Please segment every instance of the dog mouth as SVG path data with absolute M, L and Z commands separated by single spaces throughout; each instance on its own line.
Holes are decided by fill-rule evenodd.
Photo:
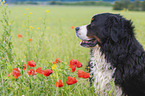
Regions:
M 94 39 L 88 40 L 82 40 L 80 43 L 81 46 L 84 47 L 95 47 L 98 43 L 98 41 L 97 40 L 93 38 Z

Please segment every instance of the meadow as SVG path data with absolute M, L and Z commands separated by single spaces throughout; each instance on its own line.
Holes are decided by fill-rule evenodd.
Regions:
M 12 63 L 4 59 L 8 56 L 2 57 L 4 53 L 1 48 L 0 69 L 0 92 L 1 96 L 95 96 L 98 94 L 93 92 L 89 85 L 88 79 L 78 78 L 77 71 L 80 70 L 87 72 L 85 68 L 88 63 L 90 57 L 88 48 L 84 48 L 80 46 L 80 40 L 76 37 L 74 27 L 80 26 L 82 25 L 89 24 L 92 16 L 99 13 L 109 12 L 123 15 L 126 19 L 131 19 L 135 28 L 136 37 L 145 48 L 145 18 L 145 12 L 139 12 L 123 10 L 124 11 L 113 11 L 111 7 L 102 7 L 80 6 L 29 6 L 31 5 L 24 6 L 8 5 L 8 9 L 11 12 L 8 14 L 9 20 L 9 25 L 11 29 L 11 41 L 13 46 L 12 49 L 13 61 Z M 36 67 L 33 69 L 40 67 L 43 69 L 53 69 L 53 73 L 48 77 L 42 76 L 44 75 L 38 74 L 33 76 L 27 74 L 27 71 L 32 68 L 27 67 L 27 69 L 23 71 L 23 67 L 29 60 L 34 60 L 36 63 Z M 77 68 L 75 72 L 70 72 L 72 71 L 67 69 L 69 69 L 69 61 L 72 59 L 76 59 L 84 65 L 81 69 Z M 12 72 L 13 68 L 20 68 L 21 76 L 16 79 L 12 76 L 8 77 L 8 74 Z M 77 77 L 76 78 L 78 82 L 72 85 L 67 85 L 66 82 L 67 76 Z M 2 45 L 3 31 L 4 33 L 3 24 L 1 21 L 0 26 L 0 41 Z M 55 86 L 55 82 L 59 80 L 60 78 L 63 82 L 63 87 L 60 88 Z M 52 63 L 58 57 L 62 62 L 54 67 Z M 0 15 L 0 20 L 3 20 L 2 12 Z M 22 38 L 18 37 L 19 34 L 21 34 Z

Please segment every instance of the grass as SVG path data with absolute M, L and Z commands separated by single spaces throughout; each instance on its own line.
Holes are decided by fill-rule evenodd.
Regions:
M 60 96 L 58 95 L 67 96 L 96 96 L 97 94 L 92 92 L 89 84 L 88 79 L 82 79 L 77 77 L 77 72 L 72 73 L 68 70 L 68 64 L 71 59 L 76 59 L 83 64 L 83 68 L 79 69 L 86 71 L 85 67 L 87 64 L 90 57 L 89 54 L 89 49 L 81 47 L 79 46 L 80 41 L 75 34 L 75 30 L 70 28 L 75 25 L 75 27 L 87 24 L 89 24 L 92 16 L 96 14 L 106 12 L 110 12 L 120 14 L 124 16 L 125 18 L 130 19 L 134 22 L 136 37 L 145 48 L 145 21 L 145 17 L 144 19 L 145 13 L 143 12 L 136 12 L 134 11 L 130 12 L 113 11 L 112 8 L 108 7 L 74 6 L 76 7 L 70 6 L 20 6 L 10 5 L 8 9 L 12 11 L 9 15 L 10 23 L 12 31 L 11 30 L 13 49 L 13 53 L 15 53 L 13 65 L 8 62 L 5 62 L 5 67 L 0 66 L 0 77 L 1 75 L 0 82 L 0 94 L 3 96 L 23 96 L 21 95 L 30 96 Z M 28 76 L 26 71 L 20 71 L 22 75 L 16 79 L 12 77 L 7 77 L 8 73 L 12 72 L 12 69 L 18 67 L 22 69 L 24 63 L 26 63 L 31 60 L 34 60 L 36 63 L 36 68 L 41 67 L 44 69 L 50 69 L 53 65 L 51 62 L 55 60 L 56 58 L 60 58 L 63 62 L 57 65 L 57 67 L 52 75 L 53 76 L 45 77 L 39 74 L 34 76 Z M 76 84 L 69 86 L 65 83 L 68 75 L 75 77 L 78 81 Z M 55 87 L 55 82 L 59 79 L 63 80 L 64 86 L 61 88 Z M 21 33 L 23 36 L 21 39 L 16 36 Z M 3 30 L 1 27 L 0 31 L 1 31 L 0 35 L 2 35 Z M 0 13 L 0 19 L 2 19 L 2 15 Z M 31 37 L 32 41 L 30 43 L 29 40 Z M 46 13 L 46 10 L 49 10 L 49 13 Z M 1 63 L 4 62 L 1 58 Z M 0 23 L 0 26 L 2 26 L 2 23 Z M 25 10 L 28 8 L 30 10 Z M 26 69 L 29 70 L 30 68 Z M 32 12 L 32 14 L 29 13 Z

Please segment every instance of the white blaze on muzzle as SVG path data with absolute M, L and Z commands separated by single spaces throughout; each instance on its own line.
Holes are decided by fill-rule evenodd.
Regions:
M 87 34 L 87 26 L 89 25 L 83 25 L 85 26 L 80 26 L 78 31 L 76 31 L 76 33 L 77 37 L 81 39 L 82 40 L 90 40 L 92 39 L 88 37 Z

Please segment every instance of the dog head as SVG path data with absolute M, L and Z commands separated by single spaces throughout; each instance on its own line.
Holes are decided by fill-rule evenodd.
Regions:
M 91 23 L 90 24 L 78 27 L 76 27 L 76 33 L 77 37 L 81 39 L 82 40 L 80 44 L 81 46 L 86 47 L 90 47 L 88 48 L 94 47 L 98 44 L 99 46 L 103 45 L 107 42 L 112 43 L 112 44 L 120 42 L 122 39 L 127 37 L 128 36 L 134 36 L 133 29 L 131 25 L 133 24 L 128 20 L 124 19 L 123 17 L 118 14 L 104 13 L 101 14 L 98 14 L 92 17 Z

